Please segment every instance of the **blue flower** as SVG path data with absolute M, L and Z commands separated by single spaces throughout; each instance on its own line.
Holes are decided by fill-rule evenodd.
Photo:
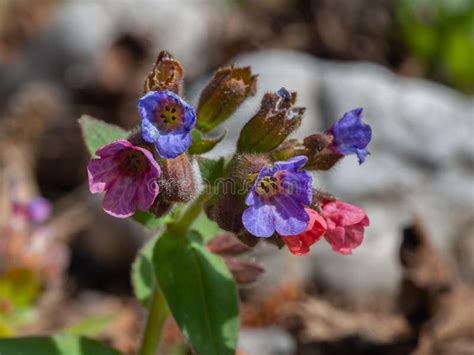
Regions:
M 173 159 L 185 152 L 191 143 L 191 129 L 195 127 L 196 123 L 196 116 L 195 109 L 176 94 L 168 90 L 162 91 L 150 91 L 138 100 L 138 109 L 141 115 L 142 119 L 141 127 L 143 139 L 150 143 L 154 143 L 158 153 L 162 158 Z
M 371 127 L 361 121 L 363 108 L 358 108 L 345 113 L 342 118 L 335 122 L 329 131 L 329 133 L 333 135 L 334 139 L 332 145 L 333 149 L 338 153 L 344 155 L 353 154 L 357 154 L 359 160 L 359 164 L 362 164 L 369 153 L 367 147 L 371 139 L 372 133 Z
M 309 216 L 304 207 L 311 204 L 312 196 L 312 177 L 308 172 L 299 170 L 306 164 L 307 156 L 297 156 L 288 160 L 274 163 L 272 167 L 265 166 L 260 172 L 253 186 L 246 197 L 246 204 L 250 207 L 245 210 L 242 217 L 243 224 L 247 231 L 257 237 L 270 237 L 276 232 L 283 236 L 296 235 L 302 233 L 306 230 L 309 220 Z

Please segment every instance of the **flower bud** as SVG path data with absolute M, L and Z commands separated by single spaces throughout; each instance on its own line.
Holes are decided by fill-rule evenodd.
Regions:
M 260 109 L 254 117 L 250 119 L 242 129 L 240 135 L 237 145 L 238 152 L 261 153 L 268 152 L 277 147 L 297 128 L 300 126 L 305 108 L 301 107 L 292 107 L 296 100 L 296 92 L 289 92 L 282 87 L 277 93 L 266 93 L 262 100 Z
M 308 157 L 308 161 L 305 166 L 305 169 L 310 170 L 328 170 L 336 164 L 343 156 L 332 149 L 333 135 L 319 133 L 306 137 L 302 143 L 295 139 L 287 141 L 282 144 L 270 154 L 272 161 L 286 160 L 299 155 L 304 155 Z
M 254 262 L 246 260 L 242 260 L 237 258 L 226 257 L 224 260 L 231 273 L 238 284 L 248 284 L 253 282 L 257 280 L 258 276 L 259 276 L 266 270 L 261 266 Z
M 171 54 L 166 51 L 161 51 L 152 70 L 149 74 L 144 85 L 144 92 L 169 90 L 181 96 L 183 89 L 183 83 L 184 71 L 181 65 Z
M 206 203 L 205 210 L 209 218 L 217 223 L 221 229 L 239 234 L 243 229 L 242 218 L 242 214 L 246 206 L 244 200 L 248 191 L 253 184 L 253 181 L 262 167 L 269 163 L 269 159 L 265 155 L 251 154 L 237 154 L 229 163 L 226 174 L 226 178 L 219 183 L 216 187 L 216 196 Z
M 192 168 L 188 158 L 186 154 L 183 154 L 174 159 L 161 159 L 159 162 L 162 170 L 162 174 L 158 181 L 161 191 L 159 195 L 163 195 L 165 200 L 173 202 L 188 202 L 195 196 L 196 190 Z
M 316 154 L 311 156 L 305 169 L 312 170 L 317 170 L 326 171 L 333 167 L 333 166 L 344 156 L 331 150 L 326 148 L 322 151 Z
M 219 255 L 226 256 L 233 256 L 241 254 L 246 252 L 250 250 L 250 248 L 238 240 L 234 234 L 230 233 L 226 233 L 219 235 L 210 240 L 207 244 L 208 249 L 212 252 Z
M 319 134 L 314 134 L 305 138 L 303 144 L 305 148 L 308 159 L 306 166 L 307 169 L 312 170 L 328 170 L 336 164 L 343 156 L 332 149 L 330 147 L 333 142 L 333 136 L 327 134 L 317 133 Z
M 256 82 L 257 76 L 251 74 L 251 67 L 241 67 L 227 66 L 217 70 L 211 80 L 203 90 L 200 97 L 197 112 L 198 121 L 197 122 L 197 128 L 203 132 L 207 132 L 211 130 L 227 119 L 230 115 L 234 113 L 236 110 L 247 97 L 255 95 L 256 89 Z

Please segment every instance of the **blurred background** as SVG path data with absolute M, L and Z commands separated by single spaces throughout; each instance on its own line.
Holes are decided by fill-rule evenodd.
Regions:
M 130 1 L 0 0 L 0 337 L 60 331 L 99 337 L 128 354 L 135 353 L 144 314 L 131 295 L 130 266 L 139 247 L 150 235 L 137 224 L 108 217 L 101 209 L 101 197 L 89 195 L 86 183 L 87 154 L 76 119 L 85 113 L 128 129 L 140 122 L 135 103 L 142 93 L 143 82 L 160 50 L 166 49 L 181 61 L 186 71 L 186 96 L 193 104 L 215 68 L 230 63 L 250 66 L 259 77 L 257 95 L 246 102 L 227 123 L 230 133 L 211 155 L 231 154 L 240 128 L 257 109 L 263 93 L 284 87 L 298 92 L 298 105 L 307 107 L 304 121 L 295 138 L 327 128 L 347 110 L 363 106 L 366 120 L 374 129 L 371 155 L 361 167 L 353 157 L 346 158 L 334 171 L 315 175 L 316 185 L 341 199 L 364 207 L 371 219 L 364 244 L 350 256 L 334 255 L 324 243 L 318 243 L 308 257 L 295 257 L 270 245 L 260 245 L 249 255 L 267 270 L 255 283 L 242 287 L 242 329 L 239 355 L 380 354 L 474 354 L 474 2 L 470 0 L 182 0 Z M 165 353 L 178 355 L 189 352 L 172 320 L 166 328 Z

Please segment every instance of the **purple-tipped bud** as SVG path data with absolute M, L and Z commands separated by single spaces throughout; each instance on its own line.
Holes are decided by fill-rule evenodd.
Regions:
M 198 121 L 197 122 L 197 128 L 203 132 L 210 131 L 231 116 L 247 97 L 255 95 L 256 89 L 256 84 L 257 76 L 251 74 L 251 67 L 241 67 L 227 66 L 217 70 L 211 80 L 203 90 L 200 97 L 197 112 Z
M 169 90 L 181 96 L 182 94 L 184 71 L 181 65 L 171 54 L 166 51 L 161 51 L 152 70 L 149 74 L 144 85 L 144 92 L 146 93 L 150 91 L 160 91 Z
M 296 100 L 296 92 L 289 92 L 283 88 L 274 93 L 266 93 L 262 100 L 260 109 L 255 116 L 250 119 L 242 129 L 240 135 L 237 145 L 238 152 L 261 153 L 265 153 L 270 151 L 277 147 L 296 129 L 300 126 L 305 108 L 301 107 L 293 107 Z
M 210 240 L 207 244 L 208 249 L 212 252 L 219 255 L 224 256 L 233 256 L 241 254 L 246 252 L 250 250 L 248 246 L 239 241 L 234 234 L 230 233 L 226 233 L 219 235 Z

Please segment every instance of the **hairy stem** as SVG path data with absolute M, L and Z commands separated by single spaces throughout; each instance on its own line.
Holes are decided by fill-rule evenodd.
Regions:
M 139 355 L 156 355 L 160 341 L 163 326 L 167 318 L 169 311 L 166 301 L 158 285 L 156 285 L 154 289 L 151 301 L 147 320 Z
M 178 221 L 174 224 L 174 228 L 180 232 L 182 232 L 182 235 L 186 235 L 186 233 L 189 229 L 198 216 L 201 214 L 204 201 L 210 196 L 204 192 L 196 198 L 188 207 L 180 217 Z

